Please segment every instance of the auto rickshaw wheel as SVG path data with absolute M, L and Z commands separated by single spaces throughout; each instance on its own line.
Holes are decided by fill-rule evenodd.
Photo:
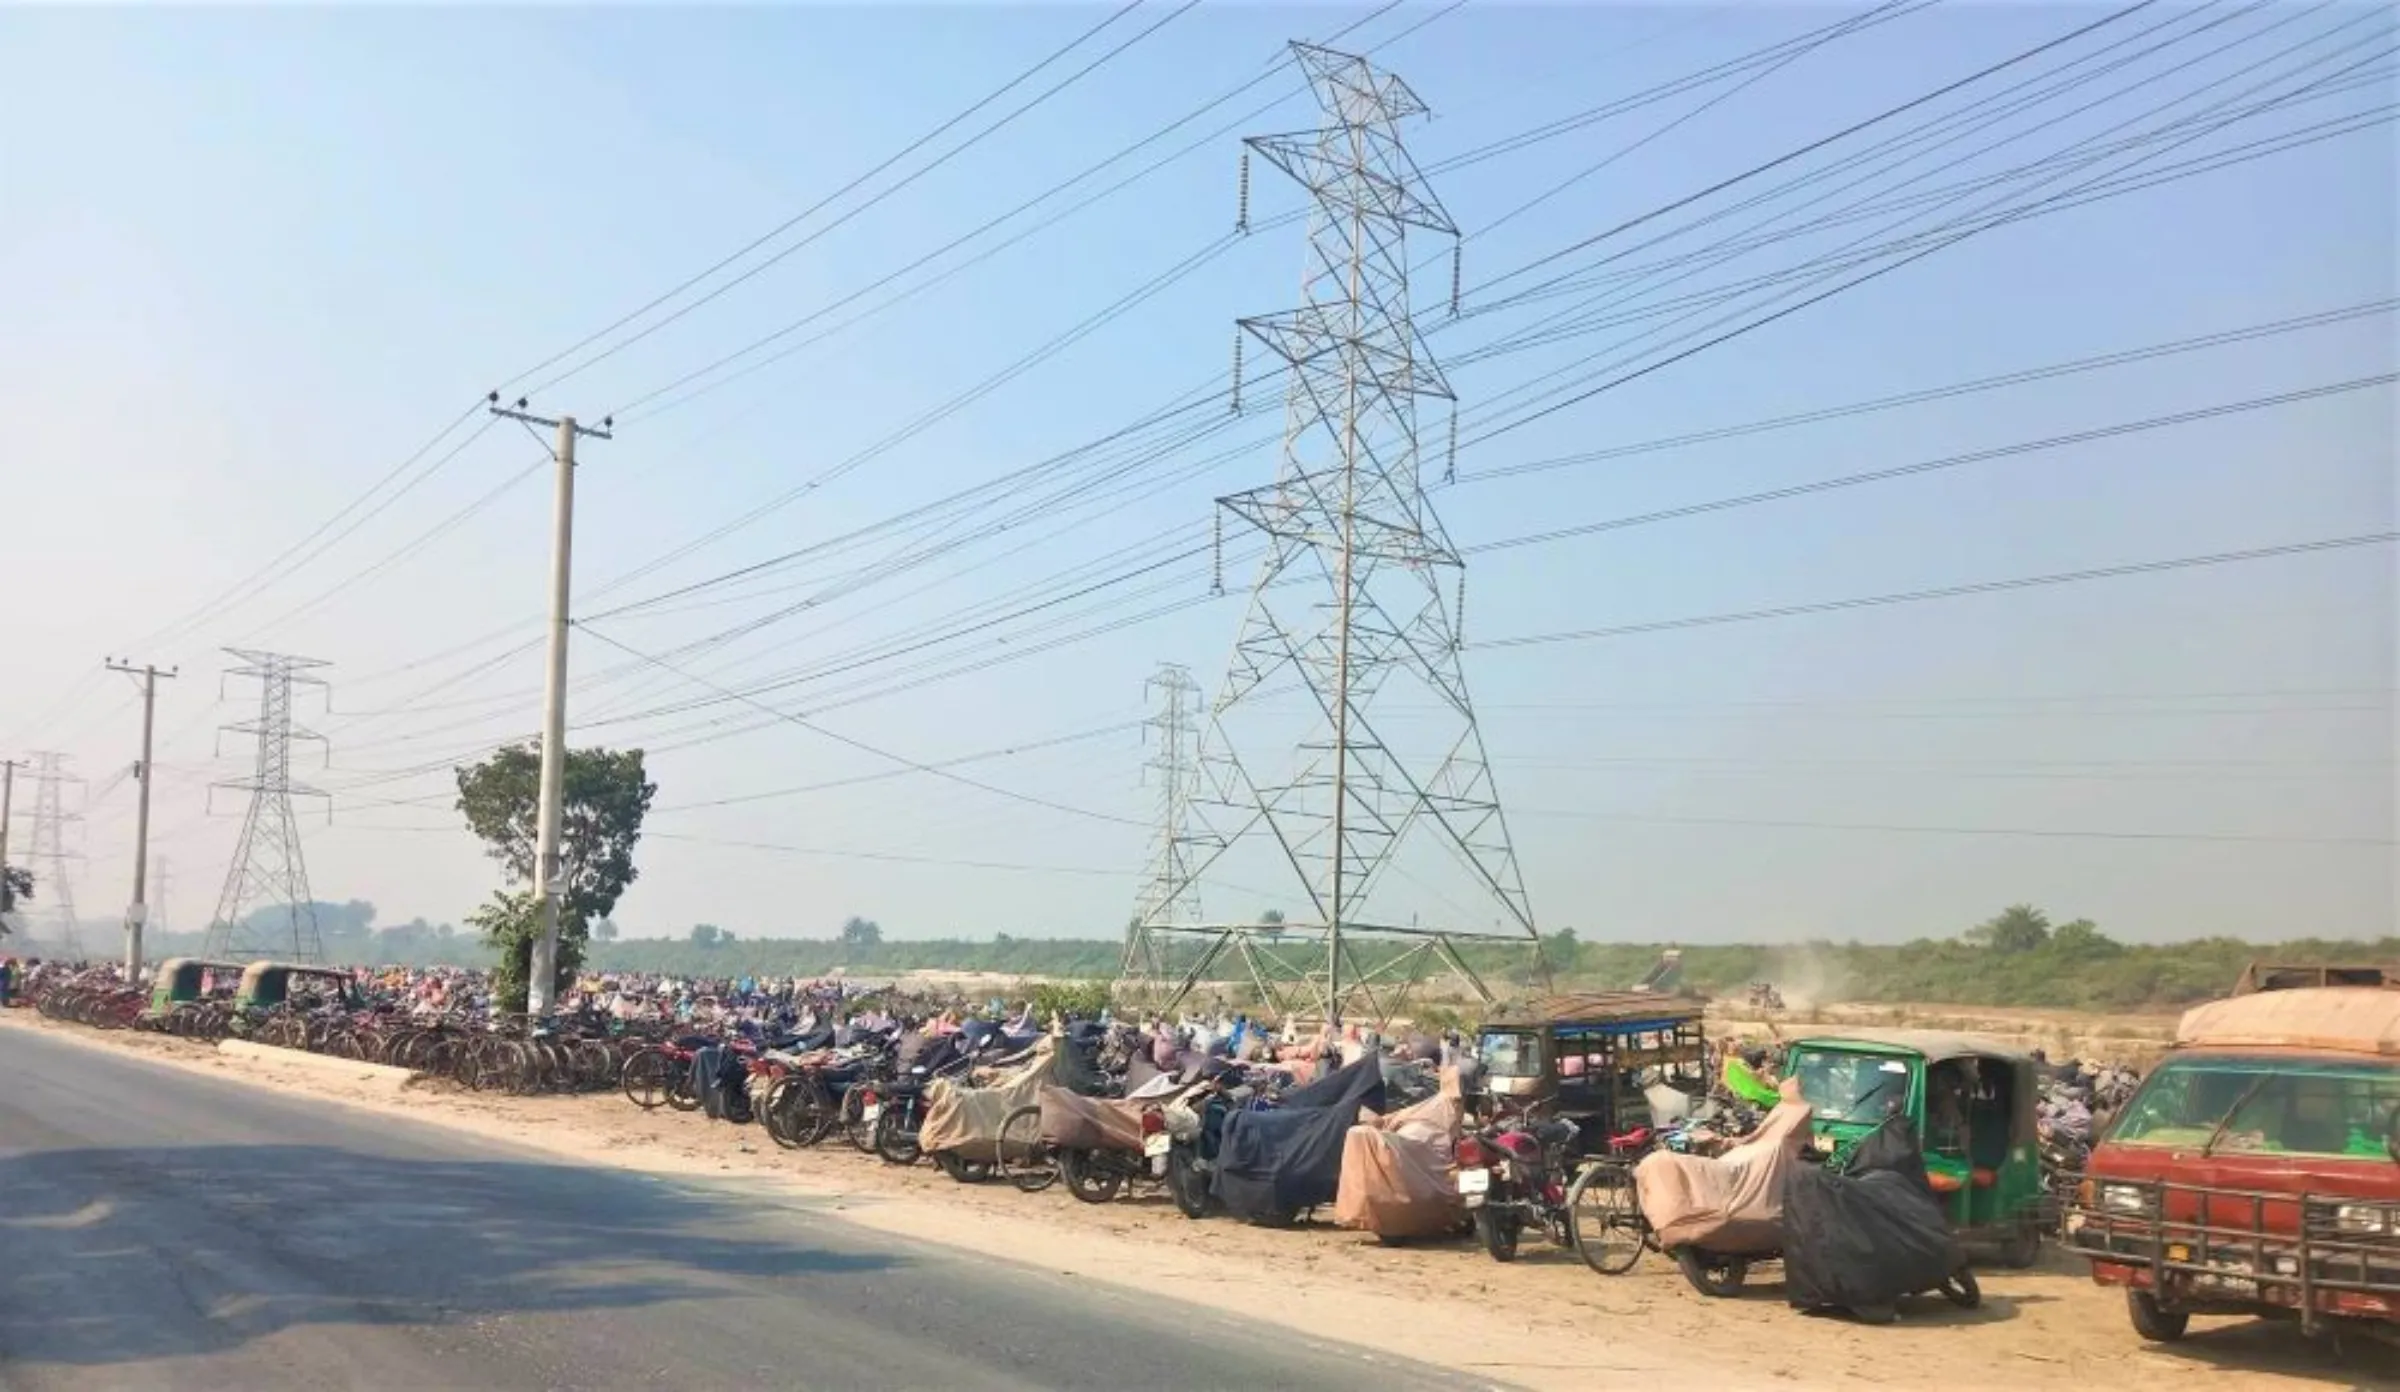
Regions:
M 1730 1298 L 1739 1295 L 1746 1281 L 1749 1264 L 1745 1259 L 1717 1256 L 1689 1247 L 1675 1249 L 1674 1257 L 1686 1280 L 1702 1294 L 1719 1298 Z
M 2021 1227 L 2004 1242 L 2000 1249 L 2000 1259 L 2006 1267 L 2020 1270 L 2032 1267 L 2038 1261 L 2041 1241 L 2040 1229 L 2031 1223 Z
M 2175 1342 L 2183 1339 L 2188 1327 L 2189 1313 L 2164 1308 L 2150 1292 L 2130 1288 L 2127 1292 L 2128 1314 L 2137 1334 L 2144 1339 L 2153 1342 Z

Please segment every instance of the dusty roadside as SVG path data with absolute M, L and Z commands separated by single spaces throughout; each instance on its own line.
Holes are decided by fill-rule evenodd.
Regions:
M 1659 1372 L 1727 1387 L 2162 1387 L 2198 1379 L 2235 1387 L 2400 1384 L 2400 1365 L 2355 1352 L 2346 1359 L 2267 1326 L 2227 1324 L 2202 1331 L 2174 1352 L 2143 1347 L 2129 1332 L 2120 1304 L 2065 1262 L 2028 1273 L 1987 1272 L 1985 1308 L 1962 1313 L 1935 1302 L 1914 1304 L 1899 1326 L 1878 1330 L 1793 1315 L 1776 1299 L 1771 1267 L 1758 1293 L 1736 1304 L 1703 1300 L 1655 1258 L 1619 1279 L 1597 1277 L 1567 1252 L 1533 1251 L 1506 1268 L 1464 1244 L 1392 1248 L 1332 1227 L 1273 1233 L 1222 1221 L 1191 1224 L 1160 1199 L 1088 1207 L 1055 1190 L 1039 1195 L 957 1185 L 928 1168 L 898 1170 L 844 1149 L 781 1152 L 759 1132 L 675 1114 L 642 1114 L 618 1095 L 496 1099 L 429 1084 L 376 1092 L 326 1068 L 228 1056 L 206 1046 L 157 1036 L 96 1033 L 8 1010 L 0 1024 L 380 1114 L 406 1117 L 571 1158 L 641 1172 L 751 1185 L 762 1205 L 804 1201 L 866 1227 L 1197 1301 L 1250 1317 L 1367 1344 L 1466 1375 L 1543 1389 L 1611 1385 Z

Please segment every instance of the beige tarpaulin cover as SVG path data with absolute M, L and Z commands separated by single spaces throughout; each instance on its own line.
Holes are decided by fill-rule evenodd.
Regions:
M 2381 1054 L 2400 1053 L 2400 992 L 2352 987 L 2319 987 L 2270 991 L 2219 1000 L 2192 1007 L 2182 1015 L 2177 1028 L 2177 1044 L 2184 1046 L 2223 1047 L 2297 1047 Z
M 1141 1120 L 1145 1110 L 1160 1110 L 1182 1096 L 1180 1092 L 1165 1097 L 1137 1100 L 1086 1097 L 1052 1084 L 1040 1089 L 1041 1139 L 1057 1149 L 1110 1150 L 1138 1153 L 1145 1148 Z
M 1788 1079 L 1783 1089 L 1784 1100 L 1770 1110 L 1756 1133 L 1714 1159 L 1656 1150 L 1635 1166 L 1637 1194 L 1642 1212 L 1664 1248 L 1697 1245 L 1728 1254 L 1771 1251 L 1780 1246 L 1784 1178 L 1799 1163 L 1810 1136 L 1811 1109 Z
M 1355 1125 L 1346 1133 L 1334 1208 L 1335 1222 L 1383 1237 L 1433 1236 L 1456 1230 L 1467 1212 L 1457 1190 L 1454 1150 L 1460 1124 L 1455 1071 L 1444 1071 L 1441 1090 L 1426 1101 Z
M 928 1109 L 919 1131 L 919 1147 L 928 1155 L 952 1151 L 967 1151 L 971 1160 L 993 1157 L 1005 1119 L 1018 1108 L 1037 1104 L 1041 1090 L 1053 1077 L 1055 1041 L 1046 1037 L 1036 1043 L 1023 1067 L 988 1086 L 968 1086 L 949 1079 L 937 1080 L 928 1091 Z

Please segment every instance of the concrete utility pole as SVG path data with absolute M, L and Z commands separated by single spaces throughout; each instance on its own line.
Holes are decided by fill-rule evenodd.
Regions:
M 536 854 L 533 881 L 540 924 L 529 963 L 528 1013 L 539 1018 L 554 1008 L 562 865 L 560 851 L 566 748 L 565 708 L 571 616 L 571 563 L 574 499 L 575 446 L 579 435 L 612 439 L 613 418 L 605 418 L 601 428 L 579 426 L 573 415 L 550 419 L 528 414 L 523 397 L 511 408 L 500 407 L 496 391 L 489 397 L 492 414 L 556 430 L 552 568 Z
M 20 760 L 0 760 L 0 872 L 4 872 L 9 863 L 7 854 L 10 824 L 12 817 L 13 783 L 14 770 L 22 764 Z M 4 873 L 0 873 L 0 917 L 13 910 L 13 894 Z
M 129 663 L 112 660 L 106 663 L 107 669 L 140 678 L 143 689 L 142 751 L 135 769 L 138 785 L 137 819 L 132 894 L 126 915 L 126 968 L 129 981 L 138 981 L 143 963 L 143 928 L 147 917 L 146 888 L 152 778 L 152 761 L 156 684 L 160 677 L 175 678 L 178 669 L 170 668 L 163 672 L 148 663 L 138 669 Z

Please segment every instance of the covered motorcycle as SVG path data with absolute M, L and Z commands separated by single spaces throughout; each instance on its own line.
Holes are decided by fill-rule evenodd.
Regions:
M 1804 1168 L 1813 1109 L 1787 1083 L 1782 1100 L 1751 1135 L 1719 1156 L 1707 1157 L 1660 1149 L 1644 1157 L 1634 1169 L 1637 1202 L 1661 1249 L 1673 1256 L 1689 1282 L 1705 1294 L 1727 1296 L 1739 1292 L 1752 1260 L 1774 1258 L 1784 1245 L 1784 1192 L 1789 1175 Z
M 1037 1041 L 1012 1070 L 979 1083 L 947 1078 L 934 1081 L 928 1091 L 928 1107 L 916 1138 L 919 1148 L 956 1180 L 984 1179 L 1002 1158 L 1000 1145 L 1004 1124 L 1013 1111 L 1038 1104 L 1042 1089 L 1054 1079 L 1056 1062 L 1054 1041 L 1046 1037 Z
M 1226 1118 L 1214 1169 L 1212 1192 L 1228 1213 L 1255 1222 L 1287 1225 L 1302 1211 L 1332 1202 L 1338 1190 L 1345 1138 L 1364 1108 L 1381 1111 L 1385 1097 L 1381 1061 L 1370 1055 L 1285 1094 L 1272 1110 L 1235 1112 Z
M 1813 1311 L 1846 1310 L 1864 1322 L 1887 1323 L 1894 1318 L 1899 1297 L 1936 1290 L 1963 1308 L 1979 1303 L 1979 1287 L 1928 1177 L 1915 1129 L 1904 1115 L 1894 1115 L 1860 1141 L 1842 1166 L 1802 1166 L 1787 1176 L 1784 1198 L 1786 1294 L 1792 1307 Z
M 1345 1133 L 1333 1215 L 1337 1223 L 1389 1240 L 1433 1236 L 1457 1231 L 1467 1214 L 1457 1186 L 1455 1153 L 1462 1117 L 1455 1072 L 1444 1074 L 1442 1087 L 1432 1097 L 1391 1114 L 1360 1121 Z

